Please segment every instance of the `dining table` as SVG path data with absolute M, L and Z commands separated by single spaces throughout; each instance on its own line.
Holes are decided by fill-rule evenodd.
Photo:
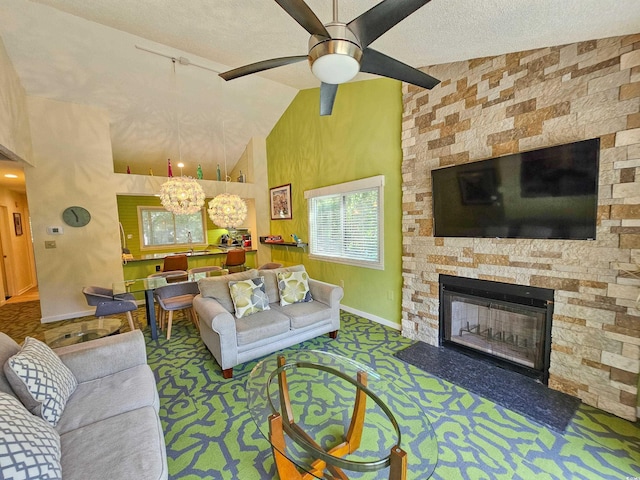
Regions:
M 115 298 L 119 295 L 126 293 L 144 293 L 146 318 L 151 330 L 151 339 L 158 340 L 157 324 L 154 305 L 154 291 L 158 288 L 171 284 L 194 282 L 204 278 L 215 276 L 225 275 L 229 273 L 229 269 L 223 269 L 212 271 L 193 273 L 176 272 L 176 275 L 161 276 L 156 276 L 118 281 L 112 283 L 113 296 Z

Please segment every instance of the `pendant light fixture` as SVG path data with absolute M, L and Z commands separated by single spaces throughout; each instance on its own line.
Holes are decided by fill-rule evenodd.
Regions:
M 168 180 L 160 187 L 160 199 L 164 208 L 175 215 L 188 215 L 193 214 L 202 209 L 205 199 L 205 194 L 202 188 L 194 178 L 182 176 L 182 167 L 180 177 L 173 177 L 170 159 L 168 161 Z M 176 101 L 176 120 L 178 132 L 178 142 L 179 160 L 181 163 L 181 140 L 180 123 L 178 109 L 175 63 L 176 59 L 172 57 L 173 69 L 173 76 Z
M 224 122 L 223 123 L 223 140 L 224 158 L 225 180 L 225 193 L 219 195 L 212 199 L 209 203 L 208 213 L 211 220 L 218 226 L 229 230 L 233 230 L 240 226 L 246 218 L 247 214 L 247 207 L 245 202 L 237 195 L 227 193 L 227 183 L 230 179 L 227 175 L 226 148 L 226 140 Z

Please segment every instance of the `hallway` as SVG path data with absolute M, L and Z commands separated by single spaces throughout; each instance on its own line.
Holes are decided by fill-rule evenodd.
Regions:
M 14 296 L 8 299 L 6 303 L 9 304 L 26 302 L 35 301 L 39 301 L 39 291 L 37 286 L 20 295 Z

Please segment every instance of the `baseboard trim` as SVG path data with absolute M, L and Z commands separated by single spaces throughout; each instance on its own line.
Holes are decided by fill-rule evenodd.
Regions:
M 44 317 L 41 318 L 41 323 L 51 323 L 59 321 L 79 318 L 87 316 L 92 316 L 95 314 L 95 310 L 86 310 L 88 311 L 73 312 L 59 315 Z
M 371 314 L 367 312 L 361 311 L 348 306 L 341 304 L 340 306 L 342 310 L 362 317 L 388 327 L 400 331 L 401 329 L 401 324 L 393 322 L 384 318 Z

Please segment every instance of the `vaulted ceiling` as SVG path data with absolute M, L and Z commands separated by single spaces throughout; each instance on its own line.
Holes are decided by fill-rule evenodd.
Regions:
M 0 0 L 0 36 L 28 95 L 104 107 L 110 116 L 115 171 L 124 171 L 128 164 L 133 172 L 165 174 L 167 157 L 185 162 L 185 174 L 194 175 L 198 163 L 202 163 L 206 178 L 212 178 L 216 163 L 233 165 L 252 136 L 266 136 L 299 90 L 320 86 L 305 61 L 225 83 L 216 73 L 268 58 L 307 54 L 308 34 L 276 2 L 268 0 L 192 0 L 181 2 L 166 0 Z M 473 58 L 640 32 L 640 0 L 433 0 L 375 41 L 372 47 L 413 66 L 424 67 Z M 347 22 L 376 4 L 379 0 L 340 0 L 339 19 Z M 308 0 L 308 4 L 325 24 L 332 19 L 332 0 Z M 185 57 L 193 65 L 173 64 L 168 57 Z M 360 73 L 355 80 L 374 78 Z

